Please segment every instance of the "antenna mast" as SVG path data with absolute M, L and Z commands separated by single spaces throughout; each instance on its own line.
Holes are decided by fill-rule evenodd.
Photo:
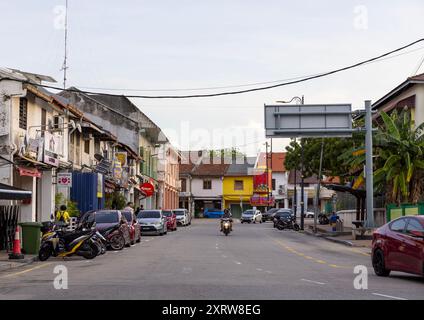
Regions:
M 67 64 L 67 25 L 68 7 L 68 0 L 66 0 L 65 7 L 65 26 L 64 41 L 64 60 L 62 68 L 63 72 L 64 70 L 63 81 L 63 88 L 66 89 L 66 82 L 67 78 L 66 75 L 68 67 Z

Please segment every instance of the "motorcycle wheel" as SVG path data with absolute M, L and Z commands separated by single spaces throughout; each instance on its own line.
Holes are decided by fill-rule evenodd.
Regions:
M 93 243 L 88 243 L 90 244 L 87 244 L 89 249 L 86 254 L 85 252 L 83 255 L 83 257 L 86 259 L 92 259 L 96 257 L 100 253 L 99 249 L 97 245 Z
M 42 245 L 39 251 L 38 258 L 41 261 L 45 261 L 50 257 L 52 253 L 52 249 L 51 245 Z
M 117 234 L 117 235 L 112 236 L 110 240 L 110 246 L 112 249 L 113 250 L 121 250 L 124 248 L 125 244 L 125 240 L 123 237 L 123 236 Z
M 293 226 L 293 228 L 295 231 L 299 231 L 300 229 L 299 225 L 295 223 Z

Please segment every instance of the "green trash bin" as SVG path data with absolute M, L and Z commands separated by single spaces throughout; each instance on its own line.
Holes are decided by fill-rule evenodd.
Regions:
M 41 228 L 42 224 L 37 222 L 24 222 L 19 224 L 22 229 L 22 250 L 24 254 L 38 254 L 39 249 L 41 240 Z

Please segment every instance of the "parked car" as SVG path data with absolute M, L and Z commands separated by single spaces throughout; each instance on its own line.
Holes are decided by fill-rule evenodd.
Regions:
M 175 213 L 172 212 L 172 210 L 163 210 L 162 212 L 166 219 L 167 223 L 167 229 L 173 231 L 177 230 L 177 222 Z
M 137 219 L 141 226 L 141 234 L 154 234 L 162 236 L 162 235 L 167 234 L 167 223 L 165 218 L 161 210 L 142 210 L 137 214 Z
M 372 265 L 377 276 L 389 276 L 391 271 L 399 271 L 424 276 L 424 216 L 404 216 L 390 222 L 377 229 L 373 234 L 372 249 Z
M 259 222 L 262 223 L 262 214 L 259 210 L 249 209 L 242 213 L 240 221 L 241 221 L 241 223 L 247 222 L 248 223 L 254 222 L 253 223 Z
M 129 225 L 130 229 L 131 244 L 139 243 L 141 240 L 141 227 L 134 213 L 130 211 L 122 211 L 122 213 L 126 219 Z
M 191 215 L 188 211 L 188 210 L 183 208 L 181 209 L 175 209 L 171 211 L 174 213 L 175 213 L 178 226 L 179 225 L 186 226 L 191 224 Z
M 278 221 L 281 217 L 285 218 L 286 219 L 290 219 L 294 218 L 294 214 L 292 210 L 287 208 L 284 208 L 280 209 L 272 215 L 274 228 L 276 228 Z
M 203 213 L 203 216 L 206 218 L 221 218 L 223 216 L 224 212 L 223 210 L 215 208 L 206 208 Z
M 96 224 L 96 229 L 102 234 L 106 234 L 110 230 L 114 230 L 114 234 L 109 235 L 114 238 L 107 240 L 113 240 L 114 243 L 113 248 L 117 248 L 122 249 L 122 245 L 118 245 L 115 243 L 121 242 L 128 247 L 131 245 L 131 240 L 130 227 L 127 221 L 121 211 L 117 210 L 99 210 L 84 216 L 85 219 L 90 219 L 90 215 L 94 215 L 94 217 Z
M 272 208 L 270 209 L 264 213 L 262 215 L 262 221 L 264 222 L 268 221 L 272 221 L 273 219 L 273 218 L 272 214 L 278 211 L 280 209 L 278 208 Z
M 314 218 L 315 214 L 315 213 L 311 211 L 308 211 L 304 213 L 304 217 L 307 218 Z

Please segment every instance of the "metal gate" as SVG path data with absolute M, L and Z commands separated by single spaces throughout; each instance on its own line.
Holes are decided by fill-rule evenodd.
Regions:
M 19 217 L 20 207 L 16 205 L 11 206 L 0 206 L 0 250 L 5 250 L 12 251 L 14 237 Z

